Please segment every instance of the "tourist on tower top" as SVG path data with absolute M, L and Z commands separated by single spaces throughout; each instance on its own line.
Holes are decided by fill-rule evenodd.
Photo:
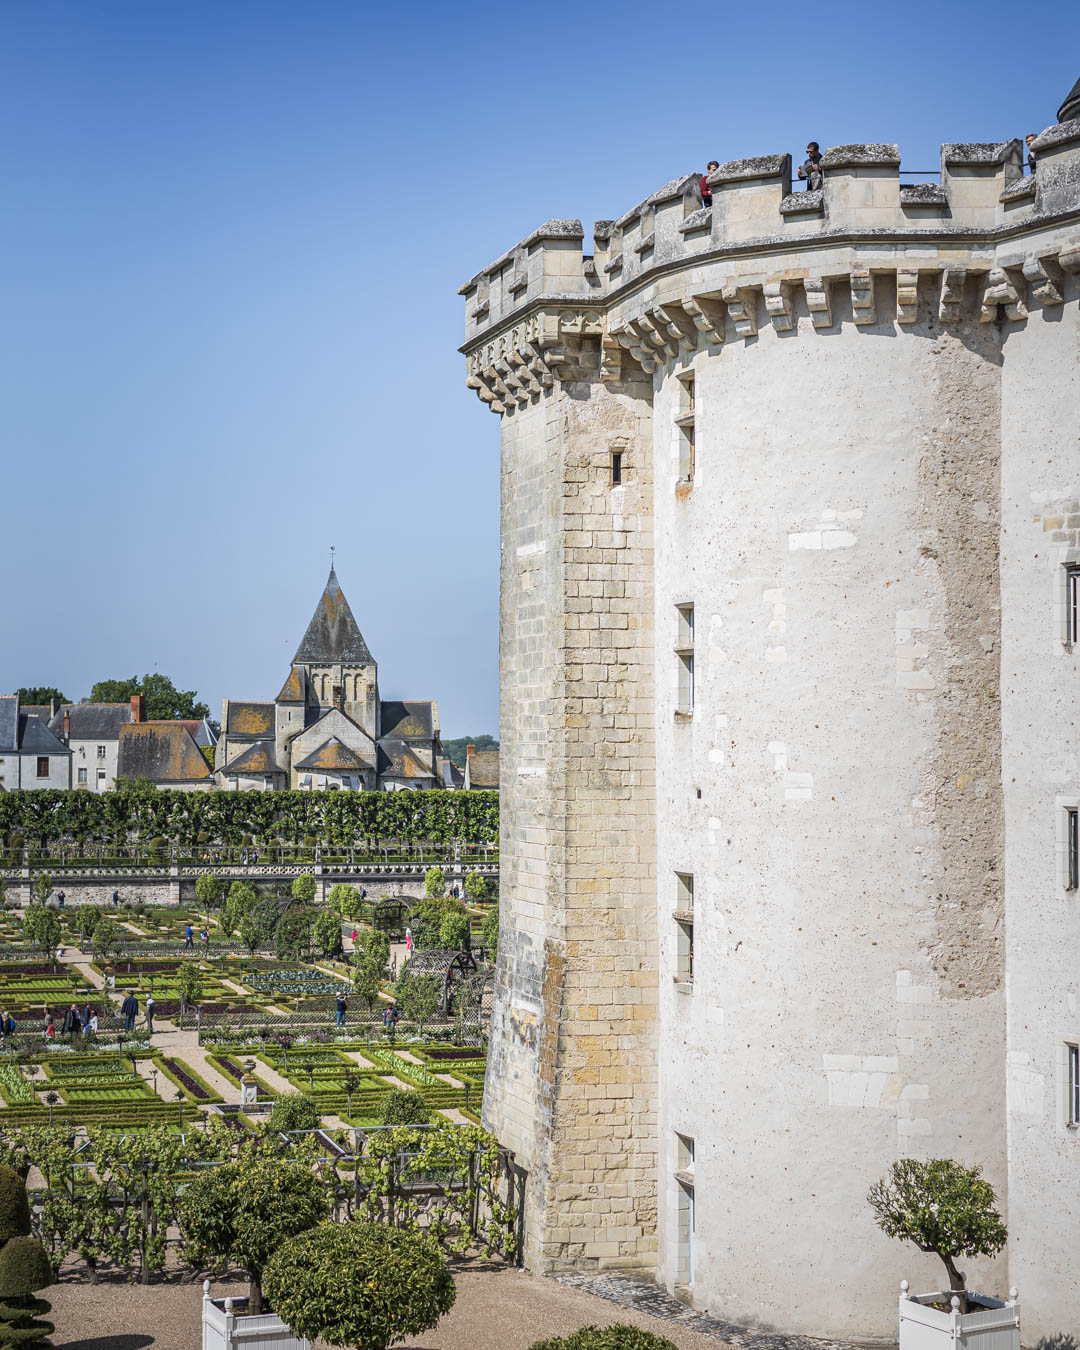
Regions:
M 823 172 L 821 168 L 821 154 L 819 144 L 815 141 L 810 141 L 807 147 L 807 158 L 797 170 L 799 179 L 806 180 L 808 190 L 819 190 L 823 184 Z

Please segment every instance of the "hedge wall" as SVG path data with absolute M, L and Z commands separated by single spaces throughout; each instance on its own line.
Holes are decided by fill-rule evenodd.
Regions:
M 159 837 L 184 845 L 196 845 L 201 833 L 208 837 L 203 842 L 241 844 L 244 834 L 260 841 L 273 837 L 297 845 L 310 836 L 323 842 L 347 846 L 365 838 L 397 839 L 448 844 L 456 840 L 470 845 L 498 841 L 498 793 L 478 791 L 328 792 L 187 792 L 163 789 L 153 792 L 111 792 L 97 794 L 76 790 L 25 790 L 0 793 L 0 834 L 8 844 L 12 835 L 22 835 L 26 843 L 43 845 L 62 838 L 95 843 L 117 843 Z

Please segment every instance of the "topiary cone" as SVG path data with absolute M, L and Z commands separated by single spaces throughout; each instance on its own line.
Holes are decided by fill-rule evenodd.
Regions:
M 0 1242 L 16 1237 L 26 1236 L 31 1233 L 30 1212 L 25 1183 L 16 1171 L 5 1165 L 0 1165 Z
M 5 1239 L 0 1247 L 0 1350 L 46 1350 L 50 1343 L 47 1338 L 55 1329 L 51 1322 L 40 1320 L 40 1315 L 50 1311 L 50 1303 L 32 1296 L 37 1291 L 53 1284 L 53 1272 L 47 1255 L 41 1243 L 30 1234 L 29 1204 L 24 1183 L 12 1169 L 0 1165 L 0 1233 Z

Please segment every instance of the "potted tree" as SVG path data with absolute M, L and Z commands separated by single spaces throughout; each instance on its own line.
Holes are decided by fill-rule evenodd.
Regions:
M 380 1224 L 355 1222 L 339 1223 L 327 1222 L 286 1242 L 273 1254 L 264 1271 L 265 1293 L 294 1335 L 314 1340 L 320 1336 L 332 1345 L 363 1350 L 383 1350 L 433 1327 L 455 1302 L 456 1288 L 443 1258 L 430 1239 Z
M 207 1170 L 189 1186 L 180 1202 L 178 1219 L 184 1241 L 184 1258 L 195 1267 L 220 1269 L 230 1263 L 238 1265 L 248 1274 L 249 1292 L 246 1299 L 217 1300 L 205 1296 L 203 1304 L 204 1345 L 229 1350 L 241 1343 L 246 1347 L 271 1346 L 276 1350 L 308 1350 L 305 1340 L 291 1336 L 282 1318 L 264 1307 L 263 1272 L 272 1254 L 283 1242 L 314 1227 L 325 1218 L 330 1207 L 324 1186 L 308 1168 L 300 1163 L 271 1159 L 247 1158 Z
M 960 1257 L 995 1257 L 1005 1245 L 1008 1230 L 996 1208 L 996 1195 L 978 1166 L 969 1167 L 950 1159 L 902 1159 L 893 1164 L 888 1175 L 871 1187 L 867 1199 L 885 1235 L 914 1243 L 923 1252 L 936 1254 L 946 1268 L 946 1289 L 913 1296 L 905 1279 L 900 1286 L 900 1350 L 968 1350 L 985 1337 L 992 1336 L 994 1350 L 1020 1350 L 1019 1317 L 1016 1289 L 1011 1290 L 1008 1302 L 967 1290 L 965 1274 L 955 1264 Z

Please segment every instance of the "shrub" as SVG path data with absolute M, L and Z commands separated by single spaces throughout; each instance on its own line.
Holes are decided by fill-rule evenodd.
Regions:
M 882 1231 L 888 1236 L 913 1243 L 923 1252 L 937 1254 L 945 1266 L 949 1280 L 949 1291 L 959 1294 L 962 1312 L 967 1310 L 964 1275 L 955 1268 L 956 1257 L 995 1256 L 1005 1245 L 1008 1231 L 996 1208 L 996 1195 L 978 1166 L 967 1167 L 951 1159 L 928 1159 L 903 1158 L 893 1163 L 888 1175 L 871 1187 L 867 1199 Z
M 670 1340 L 627 1324 L 618 1323 L 606 1327 L 586 1326 L 564 1338 L 545 1339 L 534 1343 L 529 1350 L 678 1350 Z
M 339 953 L 342 949 L 341 920 L 337 912 L 328 908 L 319 912 L 314 921 L 311 932 L 313 942 L 323 956 L 328 958 Z
M 425 895 L 434 898 L 440 898 L 444 896 L 446 891 L 445 871 L 440 867 L 432 867 L 425 872 Z
M 264 1275 L 267 1298 L 295 1335 L 314 1340 L 320 1337 L 334 1345 L 381 1350 L 433 1328 L 454 1303 L 456 1292 L 452 1277 L 437 1249 L 423 1237 L 377 1224 L 328 1222 L 283 1244 L 269 1261 Z
M 481 931 L 482 945 L 492 954 L 497 952 L 499 931 L 499 908 L 496 904 L 486 913 L 482 922 Z
M 262 1307 L 262 1276 L 269 1259 L 283 1242 L 314 1227 L 326 1217 L 329 1204 L 323 1184 L 307 1167 L 297 1162 L 263 1159 L 248 1159 L 222 1164 L 203 1173 L 187 1188 L 179 1203 L 179 1224 L 185 1241 L 184 1258 L 197 1267 L 221 1267 L 229 1262 L 239 1264 L 249 1276 L 249 1312 L 260 1312 Z
M 430 1112 L 423 1095 L 419 1090 L 402 1088 L 390 1090 L 382 1100 L 380 1110 L 380 1120 L 383 1125 L 400 1126 L 427 1124 L 430 1120 Z
M 330 890 L 327 897 L 328 906 L 340 916 L 348 918 L 359 914 L 360 904 L 359 892 L 356 887 L 345 883 L 336 883 Z
M 7 1166 L 0 1166 L 0 1241 L 30 1234 L 31 1228 L 29 1204 L 24 1181 L 13 1169 Z
M 299 1092 L 290 1092 L 277 1097 L 266 1122 L 271 1130 L 284 1132 L 313 1129 L 318 1126 L 320 1118 L 318 1108 L 312 1099 Z

